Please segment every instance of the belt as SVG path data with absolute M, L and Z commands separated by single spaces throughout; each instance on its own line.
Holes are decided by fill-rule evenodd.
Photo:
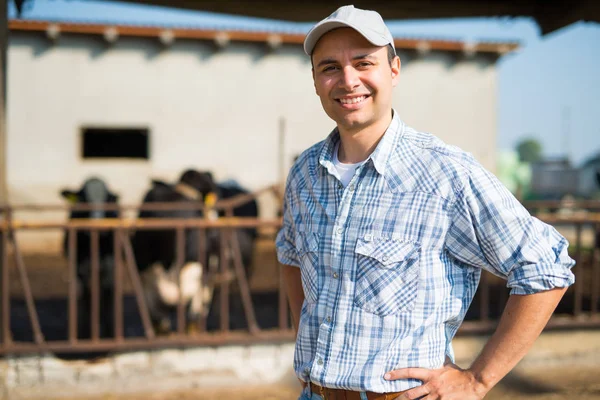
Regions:
M 312 392 L 321 396 L 325 400 L 361 400 L 360 393 L 361 392 L 342 389 L 336 389 L 324 388 L 313 383 L 310 383 L 311 389 Z M 367 392 L 366 393 L 368 400 L 392 400 L 396 399 L 407 391 L 384 393 Z

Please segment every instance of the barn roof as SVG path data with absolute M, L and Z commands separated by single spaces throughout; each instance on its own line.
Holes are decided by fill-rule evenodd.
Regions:
M 118 36 L 167 37 L 174 39 L 197 39 L 210 40 L 225 34 L 229 40 L 287 43 L 301 44 L 306 33 L 314 23 L 285 21 L 170 8 L 143 4 L 120 3 L 109 1 L 100 1 L 55 0 L 46 3 L 34 2 L 29 8 L 25 8 L 18 19 L 14 6 L 9 8 L 9 28 L 14 31 L 38 31 L 83 34 L 105 34 L 109 28 L 114 36 L 116 31 Z M 414 24 L 409 21 L 392 21 L 389 25 L 398 48 L 451 51 L 485 52 L 503 54 L 518 47 L 517 41 L 504 38 L 467 38 L 449 33 L 442 36 L 428 34 L 421 29 L 415 31 Z

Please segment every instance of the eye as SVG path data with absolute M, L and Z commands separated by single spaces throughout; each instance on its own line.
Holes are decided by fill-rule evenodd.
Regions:
M 358 63 L 357 62 L 357 67 L 362 68 L 366 68 L 372 65 L 372 63 L 367 61 L 362 61 Z
M 329 66 L 325 66 L 322 70 L 324 72 L 330 72 L 335 71 L 339 68 L 337 66 L 331 65 L 327 65 Z

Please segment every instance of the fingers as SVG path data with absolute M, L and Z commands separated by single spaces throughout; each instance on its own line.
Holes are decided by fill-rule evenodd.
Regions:
M 425 385 L 421 385 L 406 392 L 396 399 L 401 400 L 412 400 L 425 398 L 429 393 L 429 388 Z
M 388 372 L 384 375 L 384 379 L 388 380 L 409 379 L 417 379 L 425 382 L 429 380 L 432 373 L 432 370 L 421 368 L 403 368 L 401 369 L 395 370 Z

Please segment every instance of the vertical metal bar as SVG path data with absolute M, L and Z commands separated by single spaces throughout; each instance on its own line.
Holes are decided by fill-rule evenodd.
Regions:
M 127 271 L 134 290 L 138 305 L 143 326 L 144 326 L 145 334 L 148 339 L 151 339 L 155 337 L 155 333 L 151 323 L 148 308 L 144 294 L 133 251 L 129 238 L 124 236 L 123 232 L 119 231 L 117 234 L 121 235 L 121 240 L 125 253 Z
M 71 227 L 68 230 L 68 252 L 69 274 L 68 304 L 69 326 L 69 342 L 74 345 L 78 339 L 77 321 L 78 317 L 77 312 L 77 286 L 78 282 L 77 269 L 77 230 Z
M 120 237 L 122 230 L 118 228 L 115 228 L 113 234 L 114 262 L 114 274 L 113 278 L 114 286 L 114 334 L 115 340 L 119 342 L 123 340 L 123 322 L 124 318 L 123 313 L 123 300 L 122 263 L 122 254 Z M 125 235 L 129 234 L 126 230 L 124 234 Z
M 90 237 L 91 253 L 91 280 L 90 284 L 91 288 L 91 319 L 90 317 L 91 325 L 91 339 L 93 342 L 99 340 L 100 310 L 99 298 L 100 288 L 100 265 L 99 242 L 99 233 L 97 229 L 92 229 Z
M 7 205 L 8 203 L 7 170 L 6 119 L 6 66 L 8 42 L 8 8 L 6 0 L 0 0 L 0 205 Z M 2 242 L 0 249 L 0 348 L 7 346 L 11 340 L 10 333 L 10 304 L 8 262 L 8 245 L 7 236 L 9 231 L 8 226 L 11 211 L 7 206 L 4 210 L 4 220 L 6 225 L 6 229 L 0 231 L 0 238 Z
M 278 190 L 282 190 L 285 185 L 285 175 L 286 171 L 285 164 L 285 123 L 286 121 L 284 117 L 280 117 L 279 124 L 279 130 L 278 151 L 279 155 L 278 166 Z
M 260 331 L 256 319 L 251 297 L 250 289 L 243 265 L 237 232 L 233 229 L 227 229 L 227 235 L 229 238 L 230 249 L 233 256 L 233 263 L 245 313 L 250 333 L 254 334 Z
M 480 294 L 480 321 L 484 322 L 489 320 L 489 307 L 490 303 L 489 294 L 489 279 L 487 271 L 482 271 L 479 288 Z
M 591 311 L 590 309 L 592 315 L 598 313 L 598 306 L 600 294 L 600 249 L 592 249 L 591 268 Z
M 6 348 L 11 341 L 10 326 L 10 307 L 9 264 L 9 259 L 8 255 L 9 249 L 8 237 L 9 227 L 9 211 L 7 207 L 6 211 L 4 225 L 1 236 L 2 242 L 2 258 L 0 268 L 0 278 L 1 284 L 0 288 L 1 318 L 0 345 Z
M 27 274 L 25 265 L 14 235 L 14 232 L 10 231 L 9 237 L 12 242 L 14 255 L 16 264 L 20 278 L 21 283 L 25 296 L 26 304 L 34 336 L 34 340 L 36 344 L 40 345 L 44 343 L 44 338 L 41 331 L 39 320 Z
M 209 272 L 206 237 L 207 237 L 205 228 L 198 228 L 198 260 L 201 266 L 202 272 L 201 282 L 201 286 L 200 290 L 203 291 L 208 287 L 209 282 L 209 278 L 208 276 Z M 210 303 L 208 304 L 203 304 L 203 312 L 199 321 L 197 321 L 197 327 L 200 332 L 205 332 L 207 329 L 207 319 L 208 309 L 204 309 L 204 307 L 210 307 Z
M 576 262 L 577 263 L 575 267 L 576 273 L 576 278 L 574 286 L 574 315 L 577 316 L 581 315 L 582 307 L 583 290 L 584 270 L 582 263 L 581 251 L 582 243 L 582 224 L 577 222 L 576 227 L 576 244 L 577 248 L 575 256 Z
M 591 311 L 592 315 L 598 314 L 598 309 L 600 298 L 600 247 L 595 247 L 600 245 L 600 243 L 595 243 L 594 247 L 592 250 L 592 259 L 591 263 L 592 267 L 592 274 L 591 307 Z M 596 235 L 600 235 L 600 223 L 595 225 L 595 231 Z
M 220 253 L 219 257 L 221 274 L 222 278 L 220 281 L 220 323 L 221 331 L 225 332 L 229 331 L 229 272 L 227 256 L 227 242 L 224 228 L 219 228 L 219 237 Z
M 181 226 L 177 226 L 176 243 L 176 266 L 175 264 L 176 271 L 177 283 L 179 291 L 179 300 L 177 306 L 177 331 L 180 335 L 185 333 L 185 309 L 182 295 L 181 278 L 181 272 L 185 259 L 185 252 L 186 248 L 185 243 L 185 229 Z
M 8 16 L 7 12 L 8 8 L 6 0 L 0 0 L 0 204 L 8 204 L 7 173 L 7 163 L 6 118 L 6 84 L 8 36 Z
M 185 243 L 185 228 L 182 226 L 178 226 L 176 230 L 176 260 L 175 265 L 178 270 L 182 267 L 185 261 L 185 252 L 186 248 Z M 168 270 L 171 266 L 165 266 Z

